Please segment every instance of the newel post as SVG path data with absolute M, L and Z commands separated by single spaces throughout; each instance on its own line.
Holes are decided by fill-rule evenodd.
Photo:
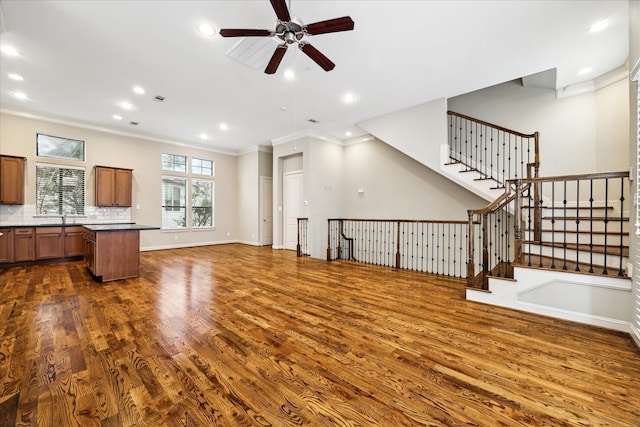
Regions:
M 328 243 L 326 257 L 327 261 L 331 261 L 331 219 L 328 219 Z
M 467 234 L 468 238 L 467 248 L 468 246 L 467 263 L 467 285 L 472 288 L 473 285 L 473 280 L 475 276 L 475 270 L 474 247 L 474 239 L 473 214 L 473 210 L 468 210 L 468 230 Z
M 519 179 L 514 182 L 516 187 L 515 200 L 514 214 L 515 222 L 514 249 L 515 253 L 514 254 L 515 262 L 519 264 L 523 263 L 523 235 L 522 218 L 521 203 L 522 183 L 522 179 Z

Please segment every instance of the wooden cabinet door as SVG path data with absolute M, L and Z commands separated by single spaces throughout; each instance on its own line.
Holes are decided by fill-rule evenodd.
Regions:
M 84 237 L 83 228 L 79 226 L 73 226 L 69 227 L 65 227 L 64 234 L 64 257 L 74 257 L 83 255 L 84 247 L 83 243 Z
M 96 263 L 96 252 L 95 248 L 96 246 L 95 237 L 95 233 L 88 232 L 84 234 L 84 244 L 83 257 L 86 264 L 89 270 L 94 274 L 96 274 L 96 269 L 95 271 Z
M 115 182 L 116 180 L 115 169 L 111 168 L 96 166 L 95 170 L 96 174 L 96 206 L 114 206 L 115 202 Z
M 130 207 L 132 204 L 132 199 L 131 195 L 132 191 L 132 171 L 124 169 L 116 169 L 115 174 L 115 206 L 122 207 Z
M 3 235 L 0 235 L 0 263 L 9 263 L 13 262 L 14 258 L 14 238 L 13 229 L 0 229 L 0 233 Z
M 36 235 L 35 244 L 36 258 L 37 260 L 46 259 L 64 258 L 64 241 L 62 227 L 46 227 L 44 228 L 36 228 Z
M 33 228 L 16 228 L 14 231 L 14 262 L 29 261 L 33 261 L 35 258 L 34 247 L 35 245 L 33 232 Z
M 24 158 L 8 156 L 0 156 L 0 204 L 7 204 L 20 205 L 24 204 Z

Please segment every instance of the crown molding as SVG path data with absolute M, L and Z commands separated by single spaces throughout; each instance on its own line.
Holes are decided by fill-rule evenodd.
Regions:
M 226 150 L 213 147 L 208 147 L 196 144 L 166 139 L 116 130 L 85 123 L 71 121 L 66 119 L 53 117 L 36 113 L 18 110 L 14 110 L 5 108 L 0 108 L 0 113 L 36 120 L 69 126 L 121 136 L 142 140 L 155 142 L 195 149 L 226 155 L 237 156 L 238 150 Z

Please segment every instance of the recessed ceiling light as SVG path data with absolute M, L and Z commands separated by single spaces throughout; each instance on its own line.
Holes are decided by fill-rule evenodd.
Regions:
M 13 73 L 9 73 L 8 76 L 11 79 L 17 81 L 23 81 L 24 79 L 21 75 Z
M 120 107 L 124 109 L 125 110 L 130 111 L 135 109 L 135 106 L 132 104 L 126 101 L 120 103 Z
M 19 52 L 13 47 L 8 45 L 3 45 L 1 46 L 0 47 L 0 51 L 5 54 L 11 56 L 19 56 Z
M 281 106 L 280 109 L 282 111 L 287 111 L 288 107 L 286 106 Z
M 211 25 L 207 24 L 201 24 L 198 28 L 199 32 L 204 35 L 207 36 L 213 36 L 216 32 L 214 28 Z
M 343 96 L 343 102 L 347 103 L 351 103 L 355 101 L 355 97 L 353 94 L 349 93 L 348 93 Z
M 295 76 L 295 74 L 293 70 L 289 69 L 284 72 L 284 77 L 287 79 L 293 79 Z
M 13 93 L 14 97 L 21 100 L 25 100 L 28 98 L 26 94 L 22 92 L 18 91 L 17 91 Z
M 346 133 L 345 131 L 345 136 L 349 137 L 352 136 L 352 132 L 348 131 Z
M 133 90 L 136 94 L 140 94 L 141 95 L 145 93 L 145 89 L 139 86 L 135 86 L 134 85 Z
M 113 119 L 118 120 L 122 120 L 123 117 L 117 114 L 115 114 L 111 117 L 113 117 Z
M 603 20 L 595 22 L 589 29 L 589 32 L 598 32 L 603 30 L 604 29 L 608 26 L 608 22 L 604 20 Z
M 229 128 L 227 124 L 226 123 L 222 123 L 219 125 L 219 129 L 225 131 L 223 130 L 228 130 Z
M 199 136 L 200 139 L 204 140 L 208 140 L 209 138 L 209 136 L 207 134 L 203 133 L 202 132 Z
M 582 68 L 578 73 L 578 74 L 583 75 L 590 73 L 592 70 L 592 68 L 586 67 L 584 68 Z

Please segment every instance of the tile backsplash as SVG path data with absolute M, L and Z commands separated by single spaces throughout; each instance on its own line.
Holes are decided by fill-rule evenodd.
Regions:
M 36 215 L 36 205 L 0 205 L 0 225 L 34 225 L 43 224 L 60 223 L 62 219 L 58 216 L 40 216 Z M 132 222 L 131 208 L 119 208 L 107 207 L 85 206 L 85 215 L 81 216 L 69 216 L 65 219 L 67 224 L 90 224 L 113 223 L 127 223 Z

